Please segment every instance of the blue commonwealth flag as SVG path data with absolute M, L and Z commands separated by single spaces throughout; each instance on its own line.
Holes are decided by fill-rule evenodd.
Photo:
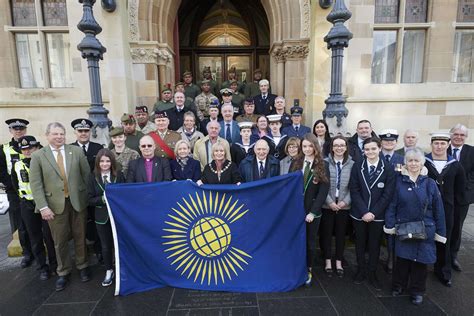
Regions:
M 106 195 L 115 243 L 116 277 L 115 295 L 125 295 L 166 286 L 213 291 L 263 292 L 291 290 L 303 284 L 306 277 L 306 235 L 304 218 L 302 174 L 298 172 L 283 176 L 237 185 L 198 185 L 190 181 L 180 181 L 160 183 L 109 185 L 106 190 Z

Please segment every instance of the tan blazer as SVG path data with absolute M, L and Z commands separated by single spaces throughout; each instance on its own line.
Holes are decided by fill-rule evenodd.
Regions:
M 209 136 L 207 136 L 201 139 L 200 139 L 195 143 L 193 155 L 196 160 L 200 161 L 201 169 L 201 171 L 203 171 L 205 166 L 209 163 L 208 158 L 208 150 Z M 227 160 L 231 161 L 230 147 L 228 142 L 224 138 L 218 137 L 217 141 L 223 143 L 224 148 Z
M 56 214 L 62 214 L 65 208 L 64 187 L 63 180 L 60 174 L 60 170 L 49 145 L 33 153 L 30 165 L 30 183 L 36 207 L 39 210 L 47 206 Z M 88 207 L 87 185 L 90 169 L 88 162 L 80 147 L 69 145 L 64 145 L 67 177 L 68 182 L 69 198 L 74 209 L 79 212 L 84 210 Z

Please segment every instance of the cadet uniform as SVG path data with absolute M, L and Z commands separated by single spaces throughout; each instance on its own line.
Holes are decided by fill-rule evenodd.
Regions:
M 216 96 L 218 95 L 219 91 L 218 83 L 214 80 L 212 78 L 210 67 L 205 67 L 203 71 L 203 80 L 197 83 L 197 85 L 201 87 L 203 82 L 204 81 L 208 81 L 210 85 L 211 90 L 210 88 L 211 93 L 215 95 Z M 209 77 L 207 79 L 205 73 L 209 73 Z
M 289 138 L 287 135 L 280 133 L 282 134 L 278 137 L 270 133 L 262 137 L 268 144 L 270 150 L 268 155 L 272 155 L 279 160 L 281 160 L 286 157 L 285 148 L 287 142 Z M 276 122 L 281 122 L 282 116 L 277 114 L 267 116 L 269 123 Z
M 197 115 L 199 120 L 201 121 L 205 119 L 209 118 L 209 106 L 213 100 L 218 100 L 218 99 L 214 94 L 210 93 L 206 94 L 207 93 L 201 92 L 194 100 L 194 102 L 197 108 Z M 209 81 L 208 80 L 204 80 L 200 83 L 202 84 L 209 83 Z
M 301 124 L 295 126 L 292 122 L 292 125 L 285 127 L 287 128 L 282 128 L 282 134 L 284 134 L 288 136 L 289 137 L 297 137 L 301 139 L 302 140 L 305 134 L 310 133 L 311 133 L 311 129 L 308 127 Z M 293 106 L 290 111 L 292 116 L 301 116 L 303 112 L 303 108 L 302 108 L 298 106 Z
M 20 200 L 14 189 L 11 176 L 14 163 L 24 158 L 19 147 L 18 141 L 12 138 L 10 142 L 3 144 L 0 149 L 0 182 L 4 184 L 6 188 L 5 189 L 9 203 L 9 215 L 11 230 L 12 234 L 18 229 L 19 240 L 23 250 L 23 259 L 21 263 L 21 267 L 24 268 L 28 267 L 33 261 L 33 257 L 30 243 L 26 229 L 21 218 Z M 9 129 L 20 130 L 25 130 L 29 122 L 23 119 L 14 118 L 4 121 L 9 127 Z
M 162 158 L 173 159 L 175 158 L 174 149 L 178 141 L 181 140 L 181 136 L 178 132 L 171 130 L 167 129 L 166 131 L 162 132 L 158 130 L 154 131 L 149 134 L 154 140 L 156 145 L 155 156 Z M 155 118 L 168 118 L 167 112 L 160 112 L 155 114 Z
M 233 163 L 234 161 L 238 167 L 239 166 L 240 162 L 246 158 L 246 157 L 251 156 L 255 154 L 253 148 L 255 144 L 256 143 L 253 143 L 243 144 L 242 139 L 241 141 L 233 143 L 231 146 L 230 150 Z M 244 122 L 239 122 L 239 128 L 242 132 L 243 129 L 247 129 L 251 130 L 254 124 L 252 122 L 246 121 L 242 121 Z
M 162 112 L 160 111 L 165 111 L 175 106 L 173 100 L 173 98 L 170 99 L 172 100 L 166 101 L 164 100 L 160 100 L 154 104 L 153 111 L 153 113 Z M 167 92 L 168 90 L 171 94 L 172 92 L 171 87 L 168 85 L 167 85 L 162 88 L 161 93 Z
M 140 152 L 139 147 L 139 141 L 144 135 L 144 134 L 136 129 L 135 130 L 132 134 L 124 134 L 126 135 L 126 139 L 125 144 L 128 148 L 132 149 L 138 152 Z M 124 113 L 121 118 L 121 122 L 124 123 L 135 123 L 136 125 L 136 121 L 133 115 Z M 113 148 L 113 144 L 109 147 L 111 149 Z
M 185 96 L 190 98 L 193 99 L 201 93 L 201 89 L 195 84 L 193 84 L 192 82 L 189 84 L 184 83 L 184 85 L 185 93 L 184 91 Z M 188 75 L 192 76 L 192 73 L 188 71 L 187 71 L 183 73 L 183 78 Z
M 136 129 L 144 134 L 147 134 L 152 131 L 156 130 L 156 125 L 148 119 L 147 120 L 147 124 L 142 127 L 137 123 Z M 135 115 L 137 114 L 144 113 L 148 115 L 148 108 L 145 106 L 136 106 L 135 109 Z
M 140 154 L 136 151 L 129 148 L 125 145 L 125 146 L 122 152 L 118 153 L 115 148 L 111 150 L 114 154 L 116 158 L 116 160 L 120 165 L 122 173 L 123 174 L 125 178 L 126 177 L 128 169 L 129 163 L 132 159 L 133 160 L 140 158 Z M 114 128 L 109 132 L 109 136 L 112 137 L 122 135 L 124 134 L 123 128 L 119 127 L 118 128 Z
M 252 98 L 260 94 L 259 81 L 260 80 L 258 80 L 246 84 L 245 86 L 244 93 L 246 98 Z M 254 74 L 255 75 L 257 73 L 263 74 L 262 73 L 260 69 L 255 69 Z
M 246 99 L 244 95 L 238 91 L 238 88 L 237 81 L 235 80 L 231 80 L 230 82 L 230 86 L 235 85 L 237 85 L 236 89 L 235 90 L 231 88 L 229 89 L 233 90 L 232 101 L 233 104 L 238 105 L 238 106 L 241 110 L 243 108 L 243 104 L 245 100 Z
M 76 146 L 77 146 L 82 148 L 90 166 L 91 173 L 94 169 L 95 165 L 95 159 L 99 151 L 104 148 L 101 144 L 93 142 L 89 142 L 85 144 L 79 143 L 79 141 L 74 142 L 70 144 Z M 71 122 L 71 126 L 76 130 L 85 130 L 89 131 L 93 125 L 92 121 L 87 119 L 79 118 Z
M 242 109 L 240 105 L 235 103 L 232 100 L 231 103 L 231 104 L 233 107 L 234 116 L 233 114 L 234 119 L 239 115 L 241 114 Z M 220 94 L 223 96 L 233 96 L 234 92 L 231 88 L 220 89 Z M 224 104 L 225 104 L 223 100 L 220 108 L 221 109 Z
M 24 223 L 31 243 L 32 253 L 33 253 L 40 272 L 40 280 L 46 280 L 49 278 L 50 266 L 52 271 L 56 270 L 57 264 L 54 245 L 48 223 L 44 221 L 39 213 L 35 213 L 35 202 L 34 202 L 30 185 L 29 169 L 31 158 L 25 157 L 15 163 L 13 168 L 12 177 L 13 183 L 18 193 L 20 199 L 21 217 Z M 32 136 L 25 136 L 19 139 L 20 149 L 28 149 L 33 147 L 37 148 L 41 148 L 40 143 Z M 49 261 L 49 267 L 46 261 L 46 252 L 43 244 L 46 244 Z

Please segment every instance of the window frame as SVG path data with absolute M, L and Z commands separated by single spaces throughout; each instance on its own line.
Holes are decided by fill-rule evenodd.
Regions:
M 398 23 L 375 23 L 375 14 L 374 17 L 373 31 L 397 31 L 396 42 L 395 79 L 395 83 L 375 83 L 371 82 L 371 84 L 420 84 L 425 83 L 426 75 L 426 71 L 427 49 L 430 36 L 430 29 L 434 26 L 434 22 L 428 22 L 432 14 L 432 1 L 427 0 L 426 22 L 422 23 L 405 23 L 406 5 L 407 0 L 399 0 Z M 421 82 L 402 82 L 402 67 L 403 59 L 404 37 L 405 31 L 410 31 L 413 30 L 425 30 L 425 40 L 423 48 L 424 51 L 423 56 L 423 61 L 421 78 Z
M 46 38 L 48 33 L 65 33 L 70 34 L 69 29 L 69 18 L 68 21 L 68 25 L 64 26 L 44 26 L 43 12 L 41 0 L 34 0 L 36 20 L 36 26 L 14 26 L 12 1 L 8 1 L 11 19 L 11 25 L 4 25 L 4 30 L 13 35 L 15 50 L 15 58 L 17 74 L 17 84 L 20 89 L 64 89 L 71 88 L 74 86 L 68 87 L 52 87 L 51 76 L 49 64 L 49 55 Z M 18 59 L 18 54 L 15 35 L 21 33 L 38 34 L 40 51 L 42 62 L 43 87 L 22 87 Z M 71 76 L 72 78 L 72 71 Z
M 455 36 L 454 36 L 452 45 L 453 53 L 452 70 L 451 81 L 452 83 L 463 84 L 470 84 L 474 83 L 474 78 L 472 78 L 472 81 L 468 82 L 457 81 L 455 80 L 457 76 L 454 75 L 458 73 L 457 66 L 457 58 L 455 49 L 456 47 L 456 43 Z M 458 16 L 456 16 L 456 19 L 454 25 L 454 34 L 455 34 L 459 31 L 470 31 L 474 32 L 474 22 L 458 22 Z M 461 2 L 462 1 L 458 0 L 457 9 L 458 13 L 459 11 L 459 6 Z

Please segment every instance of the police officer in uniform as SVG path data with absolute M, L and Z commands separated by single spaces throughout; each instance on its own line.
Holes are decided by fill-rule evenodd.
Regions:
M 104 148 L 101 144 L 90 141 L 91 131 L 93 124 L 90 120 L 83 118 L 79 118 L 71 121 L 71 126 L 74 130 L 74 133 L 76 137 L 76 141 L 70 144 L 71 145 L 81 147 L 87 159 L 91 172 L 93 172 L 95 164 L 96 157 L 99 151 Z M 94 207 L 88 207 L 88 212 L 86 228 L 86 239 L 92 242 L 94 250 L 99 262 L 103 262 L 101 251 L 100 240 L 99 240 L 95 224 L 94 211 Z
M 21 218 L 20 201 L 18 196 L 13 187 L 11 176 L 14 163 L 24 158 L 20 150 L 18 140 L 26 134 L 29 121 L 18 118 L 13 118 L 5 121 L 9 128 L 9 130 L 13 137 L 10 142 L 3 144 L 0 149 L 0 182 L 5 185 L 9 204 L 9 215 L 12 234 L 18 229 L 19 240 L 23 250 L 23 258 L 21 262 L 21 267 L 24 268 L 30 266 L 34 258 L 31 249 L 30 243 L 26 229 Z
M 25 225 L 31 245 L 32 251 L 36 260 L 40 274 L 40 280 L 44 281 L 49 279 L 50 271 L 55 271 L 57 266 L 54 244 L 49 227 L 47 222 L 43 220 L 40 214 L 35 212 L 35 206 L 30 185 L 29 168 L 32 153 L 41 147 L 40 143 L 32 136 L 25 136 L 19 139 L 20 148 L 24 158 L 16 162 L 13 167 L 12 177 L 12 181 L 20 199 L 21 217 Z M 46 253 L 44 243 L 48 251 L 49 267 L 46 261 Z

